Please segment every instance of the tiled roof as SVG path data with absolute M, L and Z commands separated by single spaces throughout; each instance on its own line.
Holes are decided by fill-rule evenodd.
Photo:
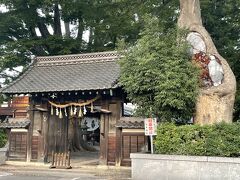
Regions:
M 0 107 L 0 116 L 12 116 L 14 113 L 14 111 L 17 110 L 11 107 Z
M 21 75 L 18 79 L 7 86 L 1 89 L 0 92 L 5 93 L 24 93 L 47 92 L 72 91 L 83 90 L 96 90 L 116 88 L 117 86 L 117 81 L 119 77 L 120 70 L 117 60 L 119 59 L 119 55 L 115 52 L 102 52 L 100 53 L 94 53 L 71 55 L 55 56 L 37 57 L 34 62 L 23 75 Z
M 117 122 L 116 127 L 120 128 L 129 129 L 144 129 L 144 119 L 135 117 L 122 117 L 118 123 Z
M 8 120 L 1 123 L 0 124 L 0 128 L 25 128 L 30 125 L 30 120 L 26 119 L 18 118 L 9 118 Z

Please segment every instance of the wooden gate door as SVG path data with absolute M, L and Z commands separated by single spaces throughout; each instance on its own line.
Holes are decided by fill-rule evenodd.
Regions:
M 146 138 L 143 133 L 122 133 L 122 157 L 121 155 L 122 159 L 121 164 L 123 166 L 131 166 L 130 152 L 131 153 L 141 152 L 143 147 L 145 146 L 146 142 Z
M 9 150 L 9 154 L 8 159 L 11 160 L 19 160 L 26 161 L 27 151 L 27 132 L 10 132 L 10 139 Z
M 68 125 L 69 121 L 68 117 L 64 117 L 60 119 L 59 117 L 55 115 L 51 115 L 49 119 L 48 134 L 48 160 L 51 161 L 51 168 L 59 167 L 63 167 L 70 168 L 70 155 L 68 151 Z

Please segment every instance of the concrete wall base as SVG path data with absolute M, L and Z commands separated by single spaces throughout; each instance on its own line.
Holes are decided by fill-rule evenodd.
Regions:
M 149 154 L 131 153 L 132 165 L 132 179 L 137 180 L 155 180 L 159 179 L 164 180 L 203 180 L 216 179 L 227 180 L 240 179 L 240 158 L 215 157 L 199 156 L 187 156 L 169 155 Z
M 7 149 L 5 146 L 4 148 L 0 148 L 0 165 L 5 164 L 6 158 L 7 160 L 7 154 L 6 156 L 7 150 Z

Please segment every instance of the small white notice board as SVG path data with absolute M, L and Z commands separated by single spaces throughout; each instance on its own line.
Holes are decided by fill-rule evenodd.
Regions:
M 148 118 L 144 120 L 145 131 L 145 135 L 148 136 L 150 136 L 151 144 L 151 152 L 153 155 L 153 135 L 157 135 L 157 119 L 155 118 Z
M 157 119 L 155 118 L 148 118 L 144 120 L 145 128 L 145 134 L 146 136 L 157 135 Z

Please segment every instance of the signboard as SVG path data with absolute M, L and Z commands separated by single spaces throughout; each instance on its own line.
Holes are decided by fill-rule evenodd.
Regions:
M 155 135 L 157 135 L 157 119 L 155 118 L 148 118 L 144 120 L 145 132 L 145 134 L 146 136 L 150 136 L 151 148 L 151 154 L 155 153 L 154 152 L 153 139 L 154 134 Z
M 148 118 L 144 120 L 145 130 L 145 135 L 148 136 L 157 135 L 157 119 L 155 118 Z
M 81 125 L 86 125 L 88 127 L 87 131 L 93 131 L 97 129 L 98 127 L 99 129 L 99 119 L 94 117 L 84 117 L 82 121 L 81 120 Z

